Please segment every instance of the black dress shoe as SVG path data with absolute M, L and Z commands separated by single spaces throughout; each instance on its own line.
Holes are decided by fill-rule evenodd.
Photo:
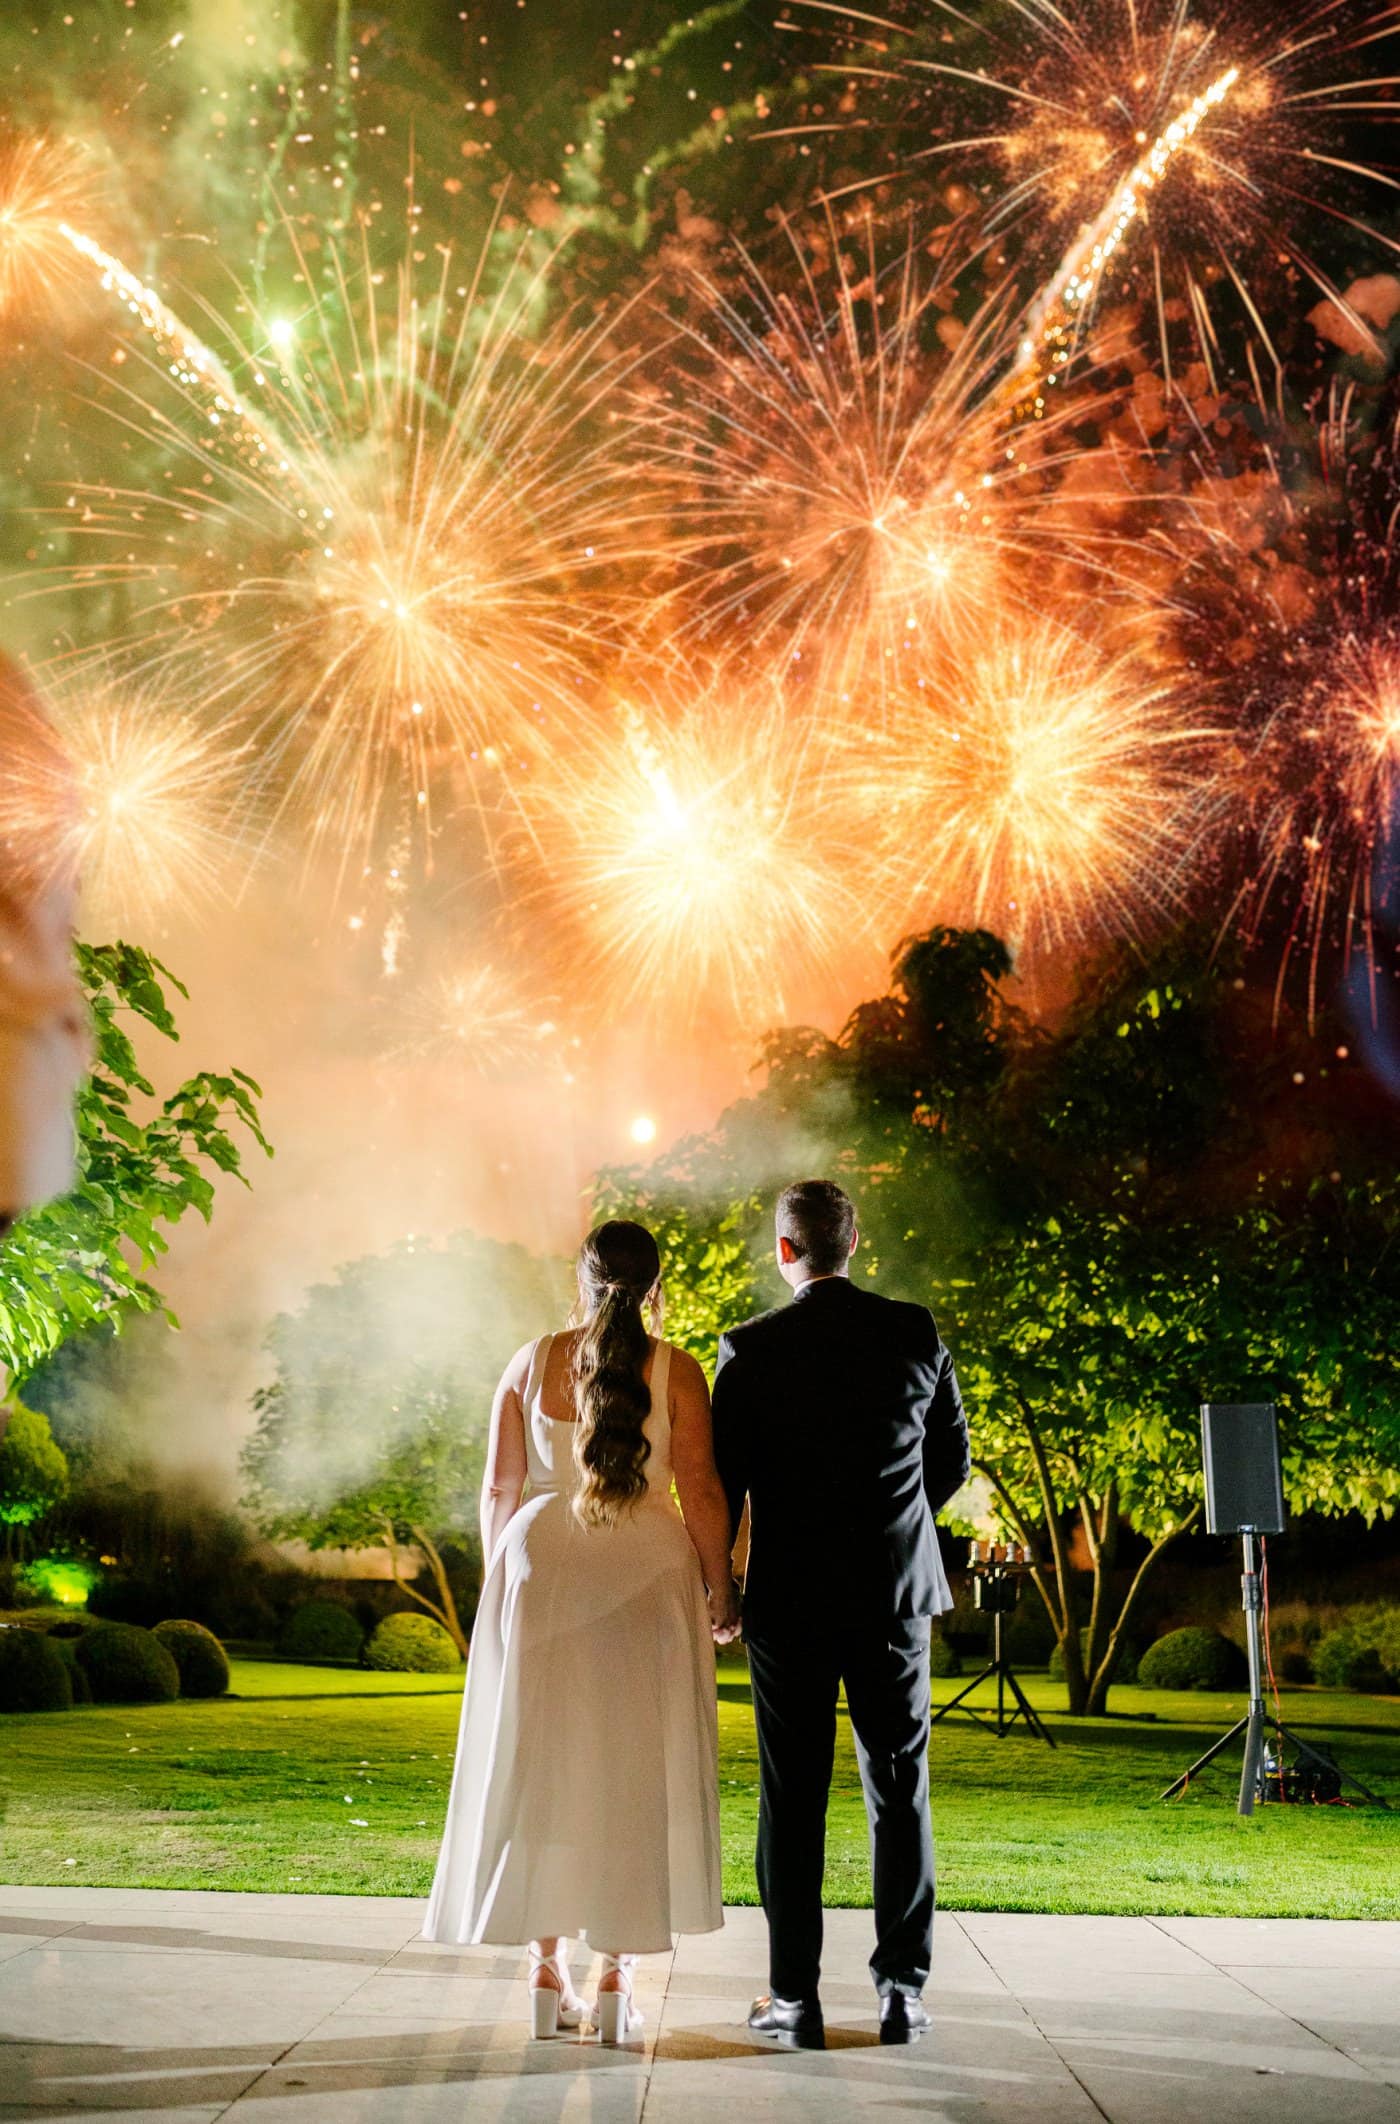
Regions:
M 899 2045 L 916 2043 L 931 2025 L 931 2018 L 917 1995 L 896 1989 L 882 1996 L 880 2039 L 882 2044 Z
M 821 2008 L 817 2001 L 789 2000 L 773 1995 L 756 2000 L 748 2017 L 748 2027 L 755 2032 L 772 2038 L 785 2047 L 818 2050 L 825 2049 L 825 2033 Z

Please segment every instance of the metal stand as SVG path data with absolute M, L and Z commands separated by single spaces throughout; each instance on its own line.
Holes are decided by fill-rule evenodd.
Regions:
M 1366 1801 L 1386 1808 L 1389 1804 L 1316 1750 L 1266 1711 L 1263 1693 L 1263 1665 L 1261 1643 L 1262 1597 L 1256 1562 L 1254 1529 L 1242 1530 L 1243 1554 L 1242 1601 L 1245 1618 L 1249 1674 L 1249 1703 L 1247 1712 L 1160 1795 L 1164 1800 L 1174 1797 L 1238 1737 L 1244 1735 L 1244 1753 L 1237 1806 L 1240 1816 L 1251 1816 L 1262 1789 L 1263 1740 L 1266 1726 L 1274 1732 L 1277 1742 L 1287 1741 L 1301 1757 L 1321 1765 L 1358 1791 Z
M 984 1730 L 1003 1738 L 1018 1717 L 1023 1719 L 1029 1731 L 1053 1748 L 1056 1744 L 1026 1697 L 1003 1649 L 1003 1613 L 999 1610 L 994 1613 L 994 1648 L 992 1661 L 947 1703 L 939 1707 L 931 1716 L 931 1724 L 936 1724 L 950 1712 L 960 1709 Z M 994 1677 L 997 1685 L 995 1723 L 991 1724 L 965 1701 L 982 1683 Z M 1013 1707 L 1007 1710 L 1006 1697 L 1008 1689 L 1014 1701 Z

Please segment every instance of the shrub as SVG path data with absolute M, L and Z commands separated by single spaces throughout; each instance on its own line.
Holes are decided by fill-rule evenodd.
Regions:
M 22 1628 L 0 1627 L 0 1714 L 70 1709 L 75 1696 L 68 1668 L 58 1647 L 42 1633 Z
M 1373 1642 L 1380 1664 L 1388 1676 L 1400 1683 L 1400 1605 L 1383 1610 L 1375 1628 Z
M 1379 1690 L 1385 1686 L 1386 1671 L 1376 1647 L 1363 1626 L 1348 1620 L 1328 1631 L 1317 1641 L 1312 1657 L 1314 1678 L 1320 1686 L 1332 1689 Z
M 66 1607 L 50 1606 L 36 1606 L 13 1611 L 5 1618 L 10 1625 L 31 1630 L 47 1636 L 76 1637 L 92 1626 L 93 1619 Z
M 1218 1631 L 1201 1627 L 1187 1627 L 1171 1631 L 1150 1646 L 1139 1663 L 1138 1680 L 1147 1687 L 1176 1690 L 1219 1690 L 1234 1687 L 1245 1678 L 1246 1664 L 1240 1649 Z
M 153 1635 L 172 1655 L 179 1673 L 180 1693 L 187 1698 L 211 1698 L 226 1694 L 230 1679 L 229 1663 L 223 1647 L 216 1636 L 198 1623 L 187 1620 L 168 1619 L 158 1624 Z
M 948 1678 L 960 1675 L 963 1670 L 961 1657 L 951 1643 L 945 1638 L 940 1629 L 935 1628 L 931 1634 L 930 1651 L 930 1675 L 935 1678 Z
M 69 1675 L 74 1706 L 92 1703 L 92 1691 L 86 1672 L 77 1659 L 77 1636 L 82 1633 L 63 1634 L 57 1630 L 48 1633 L 47 1641 L 59 1651 Z
M 290 1660 L 354 1660 L 359 1657 L 364 1641 L 362 1629 L 348 1609 L 332 1601 L 310 1599 L 296 1608 L 278 1642 L 277 1651 Z
M 1139 1663 L 1136 1649 L 1129 1643 L 1124 1643 L 1120 1648 L 1114 1667 L 1111 1680 L 1120 1684 L 1130 1684 L 1139 1678 Z M 1064 1681 L 1064 1658 L 1062 1645 L 1057 1641 L 1049 1655 L 1048 1665 L 1050 1678 Z M 1088 1631 L 1080 1630 L 1081 1658 L 1087 1657 Z
M 174 1658 L 149 1630 L 126 1624 L 103 1621 L 76 1642 L 76 1657 L 86 1671 L 94 1702 L 168 1702 L 179 1695 L 180 1677 Z
M 1309 1683 L 1315 1679 L 1315 1669 L 1309 1653 L 1300 1646 L 1294 1645 L 1284 1650 L 1277 1660 L 1277 1671 L 1281 1679 L 1294 1684 Z
M 1004 1628 L 1004 1641 L 1007 1654 L 1013 1664 L 1034 1667 L 1048 1666 L 1056 1646 L 1054 1628 L 1039 1596 L 1028 1592 L 1021 1605 L 1006 1621 Z
M 119 1576 L 101 1581 L 88 1596 L 88 1612 L 102 1620 L 150 1629 L 162 1616 L 170 1613 L 170 1592 L 152 1580 L 135 1576 Z
M 460 1664 L 460 1656 L 454 1641 L 443 1626 L 427 1615 L 399 1612 L 388 1616 L 377 1626 L 365 1650 L 364 1663 L 375 1670 L 426 1673 L 453 1672 Z

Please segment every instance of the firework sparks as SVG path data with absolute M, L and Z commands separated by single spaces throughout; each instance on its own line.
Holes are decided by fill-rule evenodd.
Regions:
M 63 816 L 63 846 L 51 850 L 52 860 L 77 869 L 89 918 L 99 922 L 145 920 L 229 890 L 229 871 L 238 849 L 225 827 L 238 769 L 228 752 L 163 696 L 107 680 L 66 687 L 54 695 L 54 721 L 66 758 L 35 771 L 59 777 L 51 787 L 6 783 L 5 804 L 19 815 Z
M 0 142 L 0 313 L 19 313 L 53 301 L 79 273 L 68 235 L 66 218 L 87 202 L 91 177 L 89 158 L 75 145 L 41 136 L 12 135 Z
M 603 630 L 592 588 L 607 572 L 614 597 L 649 512 L 623 484 L 620 455 L 596 407 L 634 358 L 603 351 L 604 322 L 531 334 L 543 276 L 522 257 L 490 293 L 478 278 L 459 286 L 456 259 L 444 252 L 437 284 L 423 300 L 406 268 L 386 318 L 368 256 L 357 286 L 337 260 L 336 308 L 350 344 L 337 355 L 331 320 L 317 307 L 299 329 L 298 381 L 266 379 L 278 450 L 209 459 L 206 428 L 193 444 L 179 414 L 224 387 L 210 371 L 173 374 L 178 410 L 158 420 L 133 392 L 126 413 L 177 455 L 197 450 L 198 474 L 173 493 L 82 491 L 74 539 L 92 556 L 49 577 L 49 587 L 121 583 L 146 589 L 141 656 L 168 683 L 196 683 L 210 713 L 233 721 L 248 737 L 258 776 L 349 863 L 409 806 L 429 829 L 434 799 L 513 778 L 583 716 Z M 144 320 L 158 337 L 166 326 L 149 306 Z
M 603 752 L 562 805 L 560 840 L 566 851 L 555 880 L 561 898 L 582 925 L 588 955 L 611 1009 L 649 1008 L 685 1021 L 727 1010 L 743 1026 L 777 1021 L 798 994 L 831 975 L 843 946 L 870 940 L 870 921 L 859 891 L 860 859 L 828 801 L 815 750 L 767 684 L 740 689 L 722 675 L 694 694 L 621 710 L 622 743 Z
M 1027 366 L 1043 353 L 1056 374 L 1068 334 L 1112 283 L 1145 296 L 1157 309 L 1162 358 L 1169 365 L 1172 327 L 1188 325 L 1196 356 L 1213 368 L 1221 352 L 1213 291 L 1231 287 L 1246 330 L 1279 361 L 1251 276 L 1283 264 L 1330 297 L 1338 292 L 1308 244 L 1319 228 L 1341 224 L 1394 253 L 1397 244 L 1374 226 L 1380 199 L 1396 180 L 1357 157 L 1356 126 L 1388 122 L 1394 107 L 1396 16 L 1393 0 L 1309 0 L 1282 21 L 1273 0 L 1233 0 L 1209 9 L 1192 1 L 1030 0 L 971 19 L 950 0 L 923 0 L 892 17 L 846 10 L 830 0 L 795 0 L 818 21 L 838 20 L 847 54 L 828 68 L 885 100 L 893 87 L 914 95 L 890 122 L 921 125 L 923 138 L 907 159 L 959 157 L 995 169 L 999 185 L 984 222 L 989 245 L 1013 244 L 1020 264 L 1046 286 L 1039 304 L 1049 338 L 1035 325 Z M 1374 70 L 1373 47 L 1388 48 L 1392 71 Z M 962 46 L 954 59 L 941 49 L 950 32 Z M 1136 227 L 1146 231 L 1141 246 L 1123 242 Z
M 1057 470 L 1082 453 L 1047 422 L 1035 466 L 1000 445 L 1000 415 L 987 390 L 1006 354 L 1005 311 L 994 301 L 966 327 L 953 315 L 947 290 L 927 279 L 912 248 L 882 275 L 868 230 L 863 255 L 843 253 L 831 223 L 819 234 L 843 269 L 820 281 L 796 232 L 788 230 L 791 253 L 800 268 L 800 296 L 775 291 L 746 257 L 738 293 L 698 283 L 709 314 L 687 334 L 696 362 L 682 372 L 659 433 L 676 484 L 689 564 L 677 614 L 672 599 L 666 616 L 706 640 L 742 622 L 750 649 L 780 669 L 802 662 L 807 688 L 828 698 L 879 695 L 890 660 L 916 630 L 955 635 L 998 594 L 1016 596 L 1018 566 L 1064 545 L 1046 506 Z
M 1072 361 L 1081 323 L 1091 312 L 1107 271 L 1135 224 L 1148 218 L 1148 197 L 1166 176 L 1178 156 L 1188 148 L 1201 124 L 1239 81 L 1239 69 L 1231 66 L 1194 99 L 1179 117 L 1174 118 L 1107 203 L 1097 220 L 1074 245 L 1032 306 L 1016 358 L 997 391 L 997 403 L 1011 406 L 1020 417 L 1043 418 L 1047 407 L 1045 395 Z
M 1209 734 L 1183 727 L 1178 696 L 1146 675 L 1142 659 L 1127 648 L 1112 655 L 1068 627 L 1045 621 L 1010 624 L 999 615 L 983 641 L 954 661 L 936 660 L 911 671 L 882 743 L 858 750 L 845 775 L 853 799 L 884 844 L 883 887 L 900 916 L 989 925 L 1024 949 L 1116 928 L 1133 932 L 1148 907 L 1170 898 L 1186 803 L 1188 750 Z
M 483 960 L 436 977 L 404 997 L 396 1007 L 395 1037 L 390 1051 L 392 1059 L 448 1063 L 474 1076 L 489 1079 L 561 1070 L 564 1041 L 550 999 L 528 997 L 503 960 Z

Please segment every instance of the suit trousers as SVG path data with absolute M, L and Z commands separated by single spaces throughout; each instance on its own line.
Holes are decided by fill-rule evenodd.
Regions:
M 930 1729 L 929 1618 L 881 1619 L 824 1626 L 821 1618 L 809 1617 L 746 1627 L 760 1765 L 757 1877 L 770 1935 L 770 1987 L 775 1996 L 810 2000 L 818 1991 L 823 1930 L 822 1894 L 827 1806 L 833 1765 L 839 1687 L 844 1682 L 871 1836 L 876 1946 L 870 1967 L 880 1994 L 899 1989 L 918 1994 L 931 1967 L 935 1883 L 927 1756 Z

